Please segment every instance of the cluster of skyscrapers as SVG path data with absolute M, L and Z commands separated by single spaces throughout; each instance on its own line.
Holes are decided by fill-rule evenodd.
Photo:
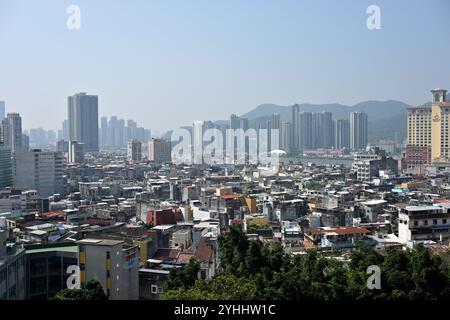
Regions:
M 329 149 L 333 148 L 340 149 L 347 149 L 358 150 L 367 147 L 368 131 L 368 118 L 366 113 L 352 112 L 349 115 L 349 119 L 333 119 L 331 112 L 303 112 L 298 104 L 292 107 L 292 120 L 291 125 L 284 124 L 280 127 L 287 129 L 291 127 L 292 140 L 288 143 L 282 143 L 282 148 L 296 152 L 313 149 Z M 286 137 L 287 133 L 281 136 Z
M 365 149 L 368 143 L 368 117 L 366 113 L 360 112 L 351 112 L 347 119 L 333 119 L 332 112 L 308 112 L 302 111 L 300 105 L 293 105 L 291 121 L 282 121 L 279 113 L 275 113 L 268 117 L 253 119 L 252 120 L 232 114 L 228 123 L 207 121 L 195 121 L 191 127 L 183 127 L 192 133 L 192 146 L 202 146 L 209 138 L 204 136 L 207 129 L 216 129 L 220 131 L 224 140 L 222 145 L 225 153 L 226 145 L 231 141 L 226 141 L 228 136 L 227 129 L 236 130 L 242 129 L 244 133 L 246 154 L 250 149 L 250 140 L 254 140 L 248 129 L 255 130 L 259 141 L 262 137 L 260 129 L 265 129 L 267 133 L 267 140 L 262 144 L 267 143 L 267 150 L 283 150 L 288 154 L 295 155 L 314 150 L 350 149 L 355 151 Z M 202 153 L 200 148 L 198 153 L 193 147 L 193 155 L 195 163 L 201 163 Z M 236 140 L 239 135 L 233 132 L 235 152 L 238 144 Z
M 132 120 L 128 120 L 126 121 L 115 116 L 112 116 L 108 121 L 107 117 L 101 117 L 100 137 L 99 141 L 101 147 L 112 148 L 120 148 L 125 147 L 130 140 L 137 140 L 143 143 L 148 141 L 151 137 L 151 130 L 140 127 L 137 126 L 137 122 Z
M 171 160 L 171 141 L 151 139 L 151 131 L 138 126 L 134 120 L 125 121 L 114 116 L 110 118 L 102 117 L 99 125 L 98 96 L 79 93 L 68 97 L 68 118 L 63 124 L 63 128 L 58 133 L 59 140 L 56 144 L 56 152 L 37 149 L 30 150 L 30 139 L 22 130 L 22 119 L 18 113 L 8 113 L 5 117 L 5 103 L 0 102 L 0 168 L 1 188 L 13 184 L 19 187 L 36 187 L 42 194 L 51 194 L 60 192 L 62 187 L 62 168 L 64 160 L 63 153 L 66 151 L 68 163 L 83 163 L 85 152 L 98 152 L 100 147 L 117 149 L 126 148 L 128 161 L 142 161 L 142 143 L 147 145 L 147 159 L 159 163 Z M 276 113 L 261 121 L 254 121 L 232 114 L 229 123 L 215 123 L 211 121 L 196 121 L 190 129 L 194 139 L 203 139 L 203 134 L 207 129 L 216 128 L 225 134 L 226 129 L 268 129 L 268 150 L 281 149 L 291 154 L 299 154 L 306 150 L 321 149 L 350 149 L 357 150 L 365 148 L 367 144 L 367 113 L 350 112 L 348 119 L 333 119 L 331 112 L 303 112 L 298 104 L 292 107 L 292 121 L 281 121 L 280 115 Z M 36 148 L 50 140 L 56 140 L 56 134 L 50 134 L 42 129 L 33 129 L 29 131 L 33 136 L 32 147 Z M 193 145 L 202 145 L 202 141 L 193 141 Z M 445 93 L 438 98 L 442 101 L 445 97 Z M 278 130 L 278 135 L 273 135 L 274 130 Z M 446 146 L 440 148 L 445 152 Z
M 28 131 L 24 129 L 24 133 L 29 136 L 30 146 L 30 147 L 35 148 L 50 148 L 54 146 L 58 139 L 57 133 L 53 130 L 46 130 L 42 128 L 33 128 Z
M 333 119 L 332 112 L 303 112 L 298 104 L 292 107 L 292 121 L 281 121 L 280 115 L 276 113 L 271 116 L 269 120 L 259 123 L 257 129 L 279 129 L 279 144 L 280 148 L 288 153 L 299 153 L 305 150 L 322 149 L 329 149 L 333 148 L 340 149 L 349 149 L 358 150 L 366 147 L 368 139 L 368 118 L 366 113 L 354 112 L 350 113 L 348 119 Z M 230 119 L 230 129 L 242 129 L 246 130 L 250 127 L 248 119 L 232 115 Z
M 100 147 L 105 148 L 116 148 L 114 149 L 126 148 L 129 140 L 137 140 L 141 142 L 147 142 L 151 137 L 151 131 L 142 127 L 137 127 L 137 121 L 120 119 L 116 116 L 112 116 L 108 121 L 107 117 L 101 117 L 99 128 L 98 96 L 84 93 L 79 93 L 72 96 L 68 97 L 68 120 L 63 121 L 63 126 L 58 136 L 60 140 L 76 141 L 85 145 L 84 151 L 89 152 L 98 152 Z
M 280 121 L 280 114 L 274 113 L 268 121 L 259 122 L 255 129 L 279 130 L 279 148 L 289 153 L 300 153 L 306 150 L 323 149 L 347 149 L 358 150 L 363 149 L 367 146 L 368 138 L 368 118 L 366 113 L 360 112 L 351 112 L 348 119 L 333 119 L 332 112 L 304 112 L 298 104 L 292 107 L 292 116 L 291 121 Z M 250 127 L 248 119 L 232 115 L 230 119 L 229 129 L 242 129 L 246 130 Z M 269 144 L 273 144 L 269 135 Z
M 63 175 L 64 153 L 67 153 L 67 163 L 80 163 L 84 161 L 84 152 L 98 152 L 100 147 L 127 148 L 129 161 L 142 161 L 142 143 L 151 140 L 150 131 L 138 126 L 134 120 L 128 120 L 126 126 L 124 120 L 113 117 L 109 120 L 104 116 L 101 120 L 101 125 L 99 129 L 98 104 L 98 96 L 79 93 L 68 97 L 68 104 L 67 109 L 68 119 L 63 122 L 62 130 L 59 130 L 57 135 L 53 130 L 48 131 L 40 128 L 30 130 L 29 136 L 27 131 L 22 131 L 22 119 L 18 113 L 8 113 L 5 117 L 5 103 L 0 101 L 0 189 L 12 186 L 20 188 L 34 188 L 42 196 L 47 196 L 64 192 Z M 170 151 L 164 151 L 163 160 L 170 159 Z M 44 150 L 51 149 L 56 145 L 56 151 Z M 32 141 L 30 150 L 30 136 Z
M 0 189 L 13 186 L 20 188 L 30 188 L 35 189 L 41 196 L 48 196 L 63 192 L 63 157 L 62 153 L 51 151 L 44 151 L 40 149 L 34 149 L 30 150 L 28 136 L 22 132 L 22 119 L 18 113 L 8 113 L 5 118 L 5 103 L 1 103 L 0 114 L 1 119 L 0 134 Z

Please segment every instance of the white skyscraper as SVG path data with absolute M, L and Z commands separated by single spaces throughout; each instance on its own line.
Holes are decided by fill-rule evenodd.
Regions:
M 77 141 L 85 144 L 85 152 L 98 152 L 99 148 L 99 135 L 98 112 L 98 96 L 92 95 L 88 95 L 85 93 L 79 93 L 68 97 L 68 111 L 69 133 L 69 140 L 73 141 Z

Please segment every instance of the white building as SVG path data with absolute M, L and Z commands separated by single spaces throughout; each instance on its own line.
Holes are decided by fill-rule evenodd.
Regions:
M 22 150 L 15 153 L 13 159 L 13 183 L 15 188 L 30 189 L 35 189 L 41 197 L 47 197 L 56 194 L 64 194 L 63 173 L 63 156 L 61 152 L 43 151 L 39 149 L 35 149 L 30 151 L 24 151 Z
M 286 242 L 296 242 L 302 240 L 302 234 L 300 226 L 296 222 L 284 221 L 283 220 L 283 224 L 281 232 L 282 234 L 282 240 Z
M 439 206 L 409 206 L 402 209 L 399 214 L 398 221 L 399 238 L 405 243 L 409 241 L 440 240 L 445 240 L 450 238 L 450 215 L 447 208 L 443 208 Z
M 190 229 L 183 229 L 177 231 L 172 234 L 171 247 L 174 248 L 179 248 L 182 250 L 184 250 L 190 247 L 192 243 L 192 234 Z
M 373 178 L 377 178 L 383 175 L 391 173 L 395 175 L 398 171 L 398 161 L 391 156 L 387 156 L 385 151 L 380 149 L 376 147 L 367 147 L 367 149 L 363 152 L 356 153 L 354 156 L 354 162 L 353 160 L 352 170 L 356 172 L 358 181 L 366 182 L 370 182 Z
M 363 212 L 365 217 L 369 223 L 373 223 L 377 222 L 377 219 L 379 215 L 384 213 L 384 208 L 386 208 L 388 204 L 387 201 L 380 199 L 373 199 L 371 200 L 365 201 L 360 203 L 360 207 Z
M 71 163 L 82 163 L 84 160 L 84 151 L 85 145 L 86 144 L 75 141 L 69 141 L 68 154 L 68 162 Z

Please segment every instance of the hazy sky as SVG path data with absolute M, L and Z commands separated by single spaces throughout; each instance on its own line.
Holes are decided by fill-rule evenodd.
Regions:
M 411 104 L 420 104 L 430 99 L 429 90 L 435 87 L 450 88 L 450 0 L 399 1 L 361 0 L 309 1 L 291 0 L 163 0 L 159 1 L 89 0 L 0 0 L 0 100 L 5 100 L 7 111 L 21 112 L 25 128 L 43 127 L 57 129 L 67 113 L 67 96 L 79 91 L 99 95 L 100 115 L 136 119 L 140 124 L 157 131 L 191 123 L 195 120 L 226 119 L 231 113 L 242 114 L 262 103 L 289 105 L 299 102 L 352 104 L 365 100 L 401 100 Z M 68 30 L 66 9 L 71 3 L 81 7 L 81 30 Z M 366 8 L 374 3 L 381 8 L 381 30 L 368 30 Z

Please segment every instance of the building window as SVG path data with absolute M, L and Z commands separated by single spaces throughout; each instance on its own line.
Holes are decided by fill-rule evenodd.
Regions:
M 418 221 L 414 221 L 414 226 L 417 227 L 418 225 Z
M 437 225 L 437 220 L 435 218 L 433 221 L 433 225 Z
M 428 224 L 428 220 L 424 220 L 423 223 L 424 226 L 427 226 Z

